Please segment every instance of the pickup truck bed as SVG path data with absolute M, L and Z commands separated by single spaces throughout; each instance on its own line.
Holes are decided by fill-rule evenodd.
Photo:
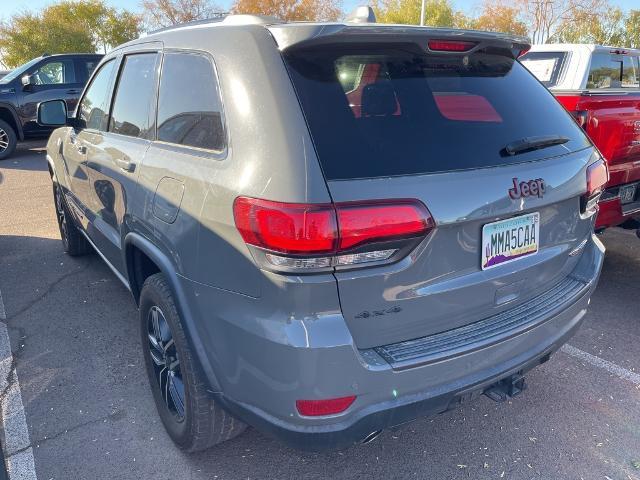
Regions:
M 620 225 L 629 219 L 640 215 L 640 91 L 629 92 L 621 91 L 553 91 L 555 96 L 578 121 L 607 160 L 610 173 L 610 180 L 600 202 L 600 210 L 596 224 L 597 229 Z
M 600 201 L 600 210 L 596 223 L 597 230 L 619 225 L 630 228 L 639 229 L 640 223 L 640 50 L 583 44 L 535 45 L 520 61 L 550 90 L 582 127 L 607 161 L 610 173 L 610 179 Z

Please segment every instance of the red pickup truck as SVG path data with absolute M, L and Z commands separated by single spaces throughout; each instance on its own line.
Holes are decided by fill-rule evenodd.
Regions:
M 640 236 L 640 143 L 640 50 L 581 44 L 550 44 L 535 46 L 521 58 L 522 63 L 552 92 L 583 128 L 608 162 L 610 179 L 600 201 L 600 208 L 595 229 L 600 231 L 613 226 L 635 229 Z

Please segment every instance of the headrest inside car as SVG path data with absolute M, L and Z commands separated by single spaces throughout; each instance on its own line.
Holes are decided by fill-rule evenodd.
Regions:
M 361 111 L 362 116 L 389 116 L 394 114 L 397 109 L 397 103 L 395 93 L 391 84 L 387 83 L 376 82 L 365 87 L 362 92 Z

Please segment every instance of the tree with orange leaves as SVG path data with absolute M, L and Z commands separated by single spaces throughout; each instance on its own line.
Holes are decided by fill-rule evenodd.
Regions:
M 527 26 L 520 18 L 521 13 L 520 9 L 503 4 L 501 0 L 485 0 L 482 6 L 481 15 L 472 21 L 472 28 L 480 30 L 508 33 L 524 36 L 529 32 Z
M 337 20 L 341 15 L 341 0 L 235 0 L 232 9 L 233 13 L 266 15 L 275 17 L 287 21 L 326 21 Z

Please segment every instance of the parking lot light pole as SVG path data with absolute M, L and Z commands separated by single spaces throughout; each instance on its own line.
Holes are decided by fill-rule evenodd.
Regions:
M 420 26 L 424 26 L 425 5 L 425 0 L 422 0 L 421 3 L 420 22 Z

